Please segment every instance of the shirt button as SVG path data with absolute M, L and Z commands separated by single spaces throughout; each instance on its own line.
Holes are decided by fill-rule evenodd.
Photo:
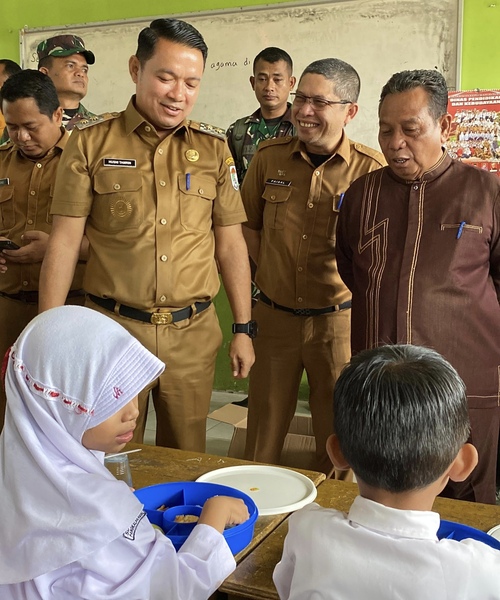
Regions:
M 35 194 L 36 196 L 36 192 L 33 190 L 31 190 L 30 193 L 30 195 L 34 196 Z
M 414 190 L 418 190 L 419 188 L 419 187 L 416 183 L 413 187 Z
M 201 187 L 198 191 L 199 194 L 202 195 L 203 195 L 204 191 Z
M 302 239 L 306 240 L 308 237 L 305 233 L 302 237 Z
M 164 187 L 166 185 L 165 181 L 161 180 L 162 181 L 159 181 L 160 186 Z
M 145 131 L 149 133 L 151 131 L 151 127 L 147 125 L 145 127 Z
M 121 188 L 120 184 L 117 183 L 113 185 L 113 187 L 115 190 L 119 190 Z
M 27 222 L 30 226 L 31 225 L 35 222 L 31 219 L 28 219 Z
M 309 208 L 313 208 L 314 206 L 314 204 L 313 203 L 309 203 L 308 206 Z
M 167 301 L 166 300 L 166 296 L 164 295 L 163 295 L 160 297 L 160 301 L 163 302 Z
M 166 255 L 162 255 L 160 258 L 160 259 L 162 262 L 166 262 L 167 261 L 167 257 Z
M 320 175 L 320 171 L 315 171 L 315 175 L 318 176 Z
M 36 163 L 36 167 L 40 169 L 41 167 L 42 169 L 42 164 L 40 163 Z
M 298 269 L 299 272 L 302 272 L 303 270 L 303 268 L 299 266 Z
M 28 281 L 23 281 L 22 284 L 24 286 L 28 286 Z
M 303 298 L 302 297 L 298 297 L 297 300 L 299 303 L 303 301 Z
M 161 156 L 163 154 L 163 150 L 161 147 L 159 150 L 158 148 L 158 152 Z
M 275 195 L 271 195 L 270 198 L 271 200 L 275 200 L 276 198 L 276 196 Z
M 160 221 L 160 222 L 162 225 L 166 225 L 167 224 L 167 220 L 163 218 Z

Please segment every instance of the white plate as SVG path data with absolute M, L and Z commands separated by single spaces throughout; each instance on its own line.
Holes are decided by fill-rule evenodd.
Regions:
M 500 525 L 497 525 L 488 531 L 487 533 L 496 539 L 500 541 Z
M 206 473 L 198 478 L 197 482 L 207 482 L 220 484 L 235 488 L 249 495 L 257 505 L 260 515 L 275 515 L 295 511 L 310 503 L 316 498 L 317 490 L 313 482 L 302 474 L 292 470 L 273 466 L 249 465 L 223 468 Z

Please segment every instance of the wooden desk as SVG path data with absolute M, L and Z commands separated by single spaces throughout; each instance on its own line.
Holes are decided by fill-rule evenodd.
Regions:
M 227 593 L 230 599 L 249 598 L 253 600 L 280 600 L 272 581 L 272 574 L 275 566 L 281 557 L 284 540 L 288 530 L 288 521 L 280 524 L 255 550 L 240 563 L 234 573 L 230 575 L 222 585 L 219 591 Z M 437 498 L 433 507 L 435 511 L 439 512 L 443 519 L 458 522 L 486 531 L 500 523 L 500 506 L 464 502 L 441 498 Z M 315 501 L 322 506 L 347 512 L 358 492 L 357 485 L 329 479 L 321 483 L 318 488 L 318 495 Z
M 125 450 L 141 448 L 140 452 L 130 454 L 129 459 L 132 475 L 133 484 L 136 489 L 155 484 L 167 482 L 188 481 L 193 481 L 203 474 L 220 468 L 232 466 L 248 465 L 253 463 L 239 459 L 231 458 L 148 445 L 129 443 Z M 234 557 L 238 563 L 246 556 L 287 517 L 288 513 L 270 516 L 259 516 L 255 524 L 254 535 L 250 544 Z M 317 472 L 295 469 L 306 476 L 317 486 L 325 479 L 325 474 Z

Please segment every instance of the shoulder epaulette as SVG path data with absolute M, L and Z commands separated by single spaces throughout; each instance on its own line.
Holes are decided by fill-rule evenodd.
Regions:
M 98 115 L 95 115 L 91 117 L 83 119 L 76 123 L 74 126 L 80 130 L 87 128 L 96 124 L 100 123 L 119 117 L 121 113 L 117 112 L 109 112 Z
M 0 150 L 2 150 L 4 151 L 9 149 L 14 145 L 12 141 L 9 139 L 8 139 L 4 141 L 4 142 L 0 144 Z
M 291 142 L 293 138 L 293 136 L 285 136 L 283 137 L 272 138 L 270 139 L 264 140 L 260 142 L 258 148 L 257 152 L 258 151 L 262 148 L 266 148 L 270 146 L 282 145 L 287 144 Z
M 382 153 L 370 147 L 358 142 L 355 142 L 354 145 L 355 150 L 372 158 L 378 162 L 382 166 L 386 166 L 386 161 Z
M 226 138 L 226 134 L 224 129 L 206 123 L 191 121 L 188 122 L 189 126 L 194 129 L 207 134 L 211 135 L 220 139 L 225 140 Z

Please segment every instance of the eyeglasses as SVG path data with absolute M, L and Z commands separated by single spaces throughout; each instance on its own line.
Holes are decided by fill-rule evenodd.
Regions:
M 315 97 L 310 97 L 302 94 L 298 92 L 290 94 L 294 97 L 293 102 L 296 106 L 301 107 L 305 105 L 306 103 L 310 103 L 314 110 L 319 111 L 325 110 L 327 106 L 352 104 L 352 101 L 345 100 L 333 101 L 321 98 Z

